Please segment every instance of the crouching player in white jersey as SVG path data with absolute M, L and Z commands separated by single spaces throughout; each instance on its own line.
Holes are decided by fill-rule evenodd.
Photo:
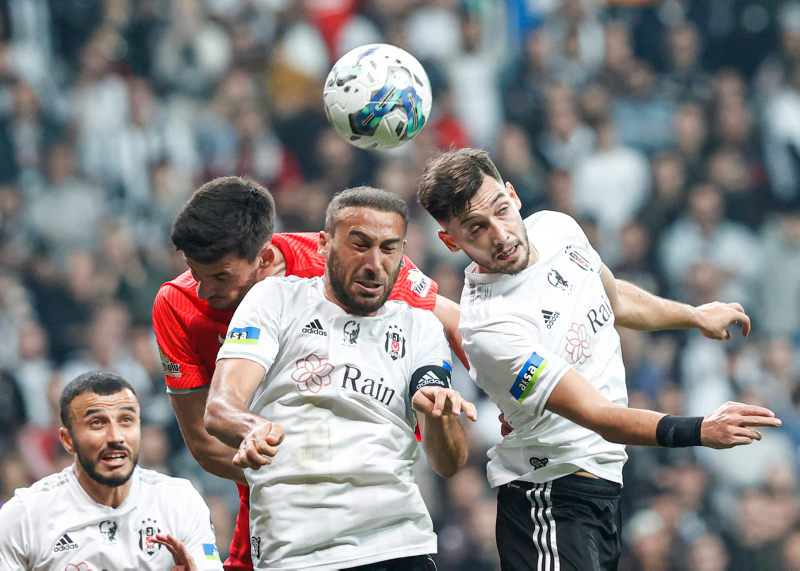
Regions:
M 419 422 L 424 450 L 434 471 L 447 478 L 467 462 L 467 440 L 458 418 L 461 411 L 475 421 L 475 407 L 450 388 L 450 351 L 442 326 L 433 314 L 387 299 L 400 269 L 409 210 L 403 201 L 391 193 L 363 186 L 339 193 L 328 207 L 325 229 L 320 238 L 320 252 L 327 260 L 323 278 L 269 278 L 253 286 L 236 311 L 217 360 L 204 420 L 209 433 L 238 450 L 233 462 L 244 469 L 251 491 L 250 529 L 253 564 L 255 569 L 354 569 L 420 571 L 436 568 L 428 555 L 438 550 L 431 519 L 410 470 L 420 455 L 413 428 Z
M 492 487 L 498 487 L 497 541 L 503 570 L 548 569 L 616 569 L 620 553 L 619 495 L 626 444 L 675 447 L 696 446 L 727 448 L 761 439 L 757 426 L 777 426 L 781 423 L 768 409 L 729 402 L 704 418 L 677 417 L 644 410 L 629 409 L 617 325 L 642 330 L 696 328 L 712 339 L 729 339 L 727 327 L 738 322 L 746 336 L 751 322 L 739 304 L 711 303 L 697 308 L 653 296 L 629 283 L 613 278 L 573 218 L 556 212 L 539 212 L 523 221 L 519 212 L 521 204 L 511 184 L 504 183 L 487 153 L 472 148 L 440 154 L 428 164 L 418 192 L 420 203 L 442 226 L 440 237 L 451 251 L 463 250 L 474 262 L 467 269 L 461 301 L 460 329 L 474 380 L 500 408 L 513 431 L 489 452 L 488 476 Z
M 39 571 L 64 570 L 165 570 L 190 571 L 198 569 L 221 570 L 222 566 L 216 546 L 208 507 L 189 481 L 170 477 L 137 467 L 140 437 L 140 413 L 138 400 L 129 383 L 117 375 L 103 372 L 92 372 L 77 377 L 65 387 L 60 400 L 61 427 L 60 438 L 66 450 L 75 456 L 74 464 L 55 474 L 46 477 L 29 488 L 21 489 L 0 510 L 0 569 Z

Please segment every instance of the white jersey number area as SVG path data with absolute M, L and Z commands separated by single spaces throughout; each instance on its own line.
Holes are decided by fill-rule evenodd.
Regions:
M 267 279 L 254 286 L 237 309 L 218 358 L 242 358 L 261 363 L 268 372 L 248 402 L 251 411 L 283 426 L 286 436 L 271 464 L 258 470 L 245 470 L 251 489 L 251 546 L 257 566 L 278 569 L 346 568 L 389 559 L 436 552 L 436 539 L 429 516 L 410 469 L 420 454 L 414 431 L 417 419 L 409 400 L 409 383 L 415 371 L 425 366 L 450 367 L 450 352 L 441 323 L 430 312 L 412 308 L 402 302 L 390 301 L 372 317 L 353 316 L 325 298 L 322 278 L 306 279 L 292 277 Z
M 499 407 L 515 430 L 489 452 L 488 476 L 493 487 L 518 479 L 536 482 L 545 482 L 582 469 L 609 480 L 621 483 L 623 465 L 627 457 L 622 445 L 609 443 L 593 432 L 546 410 L 545 405 L 553 389 L 570 367 L 581 373 L 610 401 L 627 406 L 627 395 L 619 338 L 614 326 L 614 315 L 600 277 L 602 262 L 575 220 L 563 214 L 544 211 L 525 219 L 529 239 L 539 255 L 538 262 L 515 275 L 476 273 L 474 264 L 467 268 L 461 302 L 461 320 L 459 325 L 474 380 Z
M 169 533 L 184 543 L 200 570 L 221 570 L 222 566 L 211 525 L 209 509 L 199 494 L 187 480 L 164 476 L 153 471 L 136 468 L 132 476 L 132 484 L 128 497 L 117 509 L 95 503 L 79 484 L 72 465 L 60 472 L 44 478 L 29 488 L 17 490 L 14 497 L 0 509 L 0 569 L 41 571 L 160 570 L 170 569 L 175 563 L 168 549 L 153 541 L 157 533 Z

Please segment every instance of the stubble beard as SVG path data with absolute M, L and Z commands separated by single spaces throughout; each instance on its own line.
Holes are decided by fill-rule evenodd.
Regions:
M 326 266 L 326 278 L 332 289 L 335 297 L 350 313 L 357 315 L 367 315 L 378 311 L 386 302 L 390 296 L 393 287 L 399 275 L 400 264 L 392 275 L 390 275 L 383 294 L 374 298 L 364 298 L 351 294 L 346 288 L 347 277 L 346 270 L 340 261 L 335 249 L 331 247 Z M 371 281 L 377 277 L 373 272 L 369 272 L 364 278 Z

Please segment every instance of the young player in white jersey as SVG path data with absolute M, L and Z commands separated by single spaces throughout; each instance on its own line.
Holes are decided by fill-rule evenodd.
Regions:
M 752 426 L 777 426 L 781 423 L 768 409 L 729 402 L 705 418 L 676 417 L 645 410 L 629 409 L 617 325 L 643 330 L 697 328 L 709 338 L 728 339 L 727 327 L 739 322 L 746 336 L 751 322 L 739 304 L 712 303 L 696 308 L 654 296 L 629 283 L 615 279 L 572 218 L 555 212 L 540 212 L 523 221 L 519 212 L 521 204 L 511 184 L 504 183 L 487 153 L 472 148 L 440 154 L 428 164 L 418 194 L 421 205 L 443 226 L 439 236 L 451 251 L 463 250 L 474 262 L 466 269 L 459 328 L 475 381 L 499 407 L 513 430 L 489 452 L 488 477 L 498 492 L 497 541 L 503 569 L 615 569 L 620 555 L 620 524 L 619 499 L 626 444 L 724 448 L 749 443 L 762 437 Z
M 254 285 L 236 311 L 218 358 L 205 415 L 208 432 L 240 450 L 233 462 L 243 467 L 251 489 L 251 547 L 255 569 L 343 569 L 369 565 L 369 569 L 432 570 L 429 554 L 437 551 L 432 523 L 410 469 L 420 455 L 413 429 L 419 420 L 423 444 L 430 464 L 441 476 L 450 477 L 467 461 L 466 438 L 457 417 L 462 409 L 474 420 L 475 408 L 450 387 L 450 351 L 440 322 L 432 314 L 398 302 L 386 302 L 400 267 L 408 214 L 406 205 L 392 193 L 364 187 L 342 192 L 331 202 L 319 248 L 327 263 L 323 279 L 271 278 Z
M 38 571 L 63 570 L 163 570 L 175 567 L 189 571 L 198 569 L 221 570 L 222 566 L 216 546 L 208 507 L 188 480 L 168 477 L 136 466 L 140 440 L 139 403 L 132 388 L 124 379 L 109 373 L 94 372 L 80 376 L 68 384 L 61 397 L 61 442 L 75 458 L 74 464 L 16 493 L 0 510 L 0 569 Z

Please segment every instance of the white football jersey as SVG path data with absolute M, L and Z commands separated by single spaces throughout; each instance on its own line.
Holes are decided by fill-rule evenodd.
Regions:
M 428 364 L 450 370 L 450 351 L 440 321 L 430 312 L 412 308 L 403 302 L 389 301 L 372 317 L 353 316 L 325 298 L 323 279 L 286 278 L 267 278 L 253 287 L 237 309 L 217 359 L 245 358 L 262 364 L 268 372 L 248 402 L 251 411 L 283 426 L 286 436 L 271 464 L 256 470 L 244 470 L 251 489 L 250 501 L 251 549 L 255 567 L 275 569 L 345 568 L 390 559 L 437 552 L 431 519 L 412 474 L 412 466 L 420 455 L 414 432 L 416 417 L 411 406 L 409 384 L 413 373 Z
M 0 569 L 37 571 L 166 570 L 175 564 L 168 549 L 152 541 L 156 533 L 169 533 L 185 544 L 199 569 L 221 571 L 222 565 L 216 545 L 208 507 L 188 480 L 169 477 L 150 470 L 135 468 L 128 496 L 118 508 L 101 505 L 91 498 L 79 483 L 71 465 L 62 471 L 44 478 L 28 488 L 18 489 L 13 497 L 0 510 Z
M 529 240 L 539 254 L 538 262 L 515 275 L 477 273 L 475 263 L 467 267 L 461 301 L 460 329 L 474 380 L 498 406 L 515 430 L 489 451 L 488 477 L 493 488 L 517 479 L 541 483 L 572 473 L 580 469 L 614 482 L 622 483 L 622 468 L 627 458 L 624 446 L 608 442 L 597 434 L 545 409 L 545 405 L 554 387 L 570 367 L 581 373 L 611 402 L 627 407 L 627 393 L 618 333 L 614 327 L 614 315 L 601 280 L 602 262 L 577 223 L 568 215 L 543 210 L 527 218 L 525 224 Z

